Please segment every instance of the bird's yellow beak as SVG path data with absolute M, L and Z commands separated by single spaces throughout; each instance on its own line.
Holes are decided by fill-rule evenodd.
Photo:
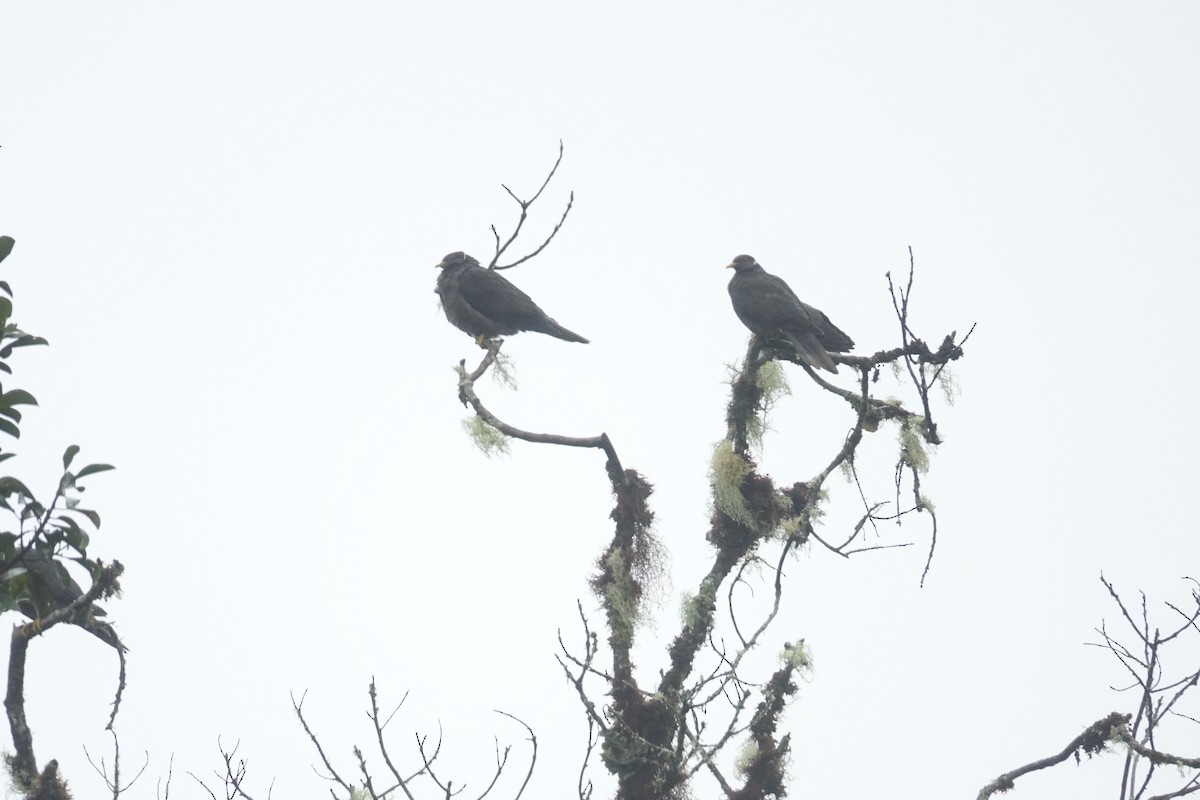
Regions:
M 732 263 L 727 264 L 725 268 L 735 268 L 735 266 L 736 266 L 734 262 L 730 262 Z
M 439 261 L 435 266 L 435 268 L 444 268 L 446 265 L 444 261 Z

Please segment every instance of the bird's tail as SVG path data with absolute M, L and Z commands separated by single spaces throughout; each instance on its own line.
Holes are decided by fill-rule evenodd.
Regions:
M 545 321 L 545 326 L 538 331 L 566 341 L 588 344 L 589 340 L 558 324 L 555 320 L 547 317 Z
M 811 367 L 824 369 L 832 373 L 838 373 L 837 368 L 821 344 L 815 336 L 809 333 L 799 334 L 785 331 L 784 334 L 788 341 L 794 346 L 800 359 Z

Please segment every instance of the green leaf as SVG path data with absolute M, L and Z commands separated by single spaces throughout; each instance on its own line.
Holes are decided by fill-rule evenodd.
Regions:
M 0 533 L 0 563 L 6 563 L 15 558 L 18 538 L 16 534 L 6 531 Z
M 20 412 L 12 408 L 6 408 L 0 407 L 0 415 L 10 418 L 15 422 L 20 422 L 22 416 Z
M 0 297 L 0 322 L 5 322 L 12 316 L 13 308 L 11 300 L 6 297 Z
M 16 456 L 17 453 L 9 452 L 7 453 L 0 453 L 0 462 Z
M 88 518 L 97 529 L 101 527 L 101 519 L 99 514 L 93 510 L 81 509 L 75 509 L 76 513 L 84 514 Z
M 6 281 L 0 281 L 0 289 L 6 294 L 11 297 L 12 293 L 11 289 L 9 285 Z
M 70 445 L 63 454 L 63 468 L 68 469 L 76 454 L 80 451 L 80 447 L 77 445 Z
M 101 472 L 115 469 L 114 466 L 107 464 L 91 464 L 80 470 L 75 476 L 76 480 L 82 479 L 85 476 Z
M 18 493 L 26 497 L 32 498 L 32 494 L 26 486 L 20 481 L 14 477 L 8 476 L 4 477 L 0 477 L 0 496 L 7 496 L 16 493 Z
M 16 389 L 0 394 L 0 407 L 10 408 L 19 405 L 37 405 L 37 402 L 33 395 L 26 391 L 21 389 Z
M 76 526 L 66 532 L 66 540 L 70 546 L 74 548 L 82 554 L 86 554 L 86 549 L 90 540 L 89 536 L 81 529 Z
M 58 489 L 58 494 L 63 494 L 67 491 L 75 486 L 75 476 L 68 471 L 62 475 Z
M 13 423 L 5 419 L 0 419 L 0 431 L 7 433 L 15 438 L 20 438 L 20 433 L 18 427 Z
M 0 236 L 0 261 L 3 261 L 11 252 L 16 241 L 10 236 Z
M 7 587 L 0 587 L 0 612 L 16 610 L 18 607 L 18 602 L 14 596 L 7 589 Z
M 59 514 L 54 517 L 55 522 L 62 526 L 63 529 L 79 529 L 78 523 L 67 514 Z
M 11 355 L 13 348 L 40 345 L 48 345 L 48 341 L 42 337 L 34 336 L 27 334 L 22 334 L 9 344 L 0 349 L 0 358 L 7 358 Z

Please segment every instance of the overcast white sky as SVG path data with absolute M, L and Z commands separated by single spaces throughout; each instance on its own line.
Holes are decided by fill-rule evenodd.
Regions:
M 577 205 L 561 235 L 541 258 L 507 274 L 559 321 L 594 342 L 582 347 L 527 333 L 509 341 L 521 390 L 482 385 L 495 410 L 516 425 L 583 436 L 608 431 L 626 464 L 648 476 L 672 573 L 656 626 L 643 632 L 646 675 L 656 675 L 683 594 L 706 565 L 707 456 L 724 431 L 725 366 L 743 354 L 747 335 L 728 304 L 725 263 L 748 251 L 872 352 L 896 342 L 884 275 L 917 256 L 916 329 L 932 339 L 980 323 L 956 376 L 963 393 L 941 421 L 945 441 L 924 484 L 942 523 L 932 576 L 918 589 L 924 546 L 843 560 L 814 549 L 794 562 L 777 642 L 805 637 L 817 664 L 789 711 L 795 797 L 971 797 L 998 773 L 1060 749 L 1090 722 L 1132 701 L 1107 689 L 1124 678 L 1106 653 L 1082 645 L 1112 608 L 1097 577 L 1181 603 L 1200 556 L 1191 504 L 1198 476 L 1192 408 L 1200 212 L 1200 8 L 1194 3 L 609 3 L 249 3 L 0 3 L 0 232 L 18 240 L 3 272 L 16 291 L 16 319 L 52 346 L 19 354 L 14 383 L 40 398 L 7 469 L 49 492 L 66 445 L 119 468 L 90 482 L 89 500 L 105 517 L 92 554 L 126 564 L 125 596 L 108 607 L 133 652 L 120 728 L 128 772 L 147 750 L 151 766 L 130 797 L 152 797 L 173 753 L 178 797 L 202 796 L 190 777 L 218 767 L 217 741 L 240 742 L 258 796 L 319 797 L 313 753 L 291 714 L 287 692 L 308 690 L 311 719 L 345 773 L 353 773 L 350 745 L 370 746 L 365 687 L 374 674 L 387 699 L 412 694 L 394 724 L 394 752 L 411 765 L 410 732 L 444 726 L 449 777 L 482 788 L 495 735 L 520 745 L 521 732 L 490 709 L 514 712 L 535 727 L 543 746 L 529 798 L 571 796 L 585 735 L 577 701 L 554 661 L 557 629 L 577 641 L 575 599 L 594 607 L 585 581 L 611 530 L 602 455 L 515 443 L 510 457 L 488 460 L 464 437 L 451 366 L 480 352 L 442 317 L 432 292 L 439 257 L 459 248 L 483 257 L 515 212 L 499 183 L 531 193 L 564 139 L 567 158 L 530 226 L 544 234 L 573 188 Z M 116 662 L 83 632 L 57 629 L 30 649 L 28 698 L 40 758 L 58 757 L 79 796 L 101 796 L 79 744 L 100 755 Z M 794 396 L 779 405 L 761 466 L 782 482 L 807 479 L 823 465 L 851 422 L 844 406 L 793 373 Z M 1115 789 L 1119 758 L 1023 779 L 1014 798 L 1085 796 Z M 845 531 L 858 511 L 854 491 L 834 481 L 828 532 Z M 884 430 L 868 441 L 882 464 L 896 445 Z M 1200 737 L 1193 725 L 1172 744 L 1196 756 Z M 890 478 L 884 466 L 868 489 L 885 500 Z M 917 519 L 892 540 L 926 541 Z

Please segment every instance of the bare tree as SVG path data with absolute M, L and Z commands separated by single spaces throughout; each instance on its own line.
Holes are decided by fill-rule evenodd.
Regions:
M 779 719 L 796 687 L 793 679 L 809 665 L 803 642 L 771 642 L 769 632 L 786 586 L 784 571 L 790 553 L 812 541 L 842 557 L 887 545 L 864 544 L 865 530 L 879 521 L 921 512 L 931 518 L 930 559 L 937 533 L 932 505 L 921 495 L 921 475 L 928 466 L 927 449 L 941 443 L 934 417 L 935 391 L 949 363 L 963 356 L 962 341 L 952 332 L 934 349 L 913 332 L 909 312 L 914 276 L 911 251 L 907 280 L 898 287 L 887 277 L 900 334 L 898 346 L 866 356 L 833 356 L 857 375 L 852 389 L 835 385 L 813 372 L 786 343 L 754 338 L 734 373 L 726 416 L 726 433 L 712 457 L 713 514 L 706 538 L 712 549 L 711 565 L 687 602 L 682 627 L 666 646 L 670 666 L 653 681 L 640 676 L 632 656 L 645 590 L 662 568 L 662 547 L 652 531 L 651 483 L 635 470 L 623 467 L 611 438 L 604 433 L 583 437 L 529 431 L 498 418 L 481 400 L 476 383 L 501 357 L 502 340 L 492 339 L 482 360 L 472 370 L 459 363 L 459 399 L 475 413 L 477 439 L 494 447 L 498 436 L 551 445 L 597 448 L 606 454 L 605 472 L 614 496 L 614 536 L 598 559 L 592 586 L 604 612 L 606 633 L 603 644 L 580 607 L 584 644 L 572 650 L 560 636 L 562 669 L 578 694 L 589 723 L 588 747 L 578 793 L 585 800 L 591 792 L 585 765 L 598 745 L 603 766 L 618 779 L 618 799 L 633 800 L 682 796 L 701 771 L 715 782 L 727 797 L 745 800 L 785 795 L 789 736 L 778 734 Z M 845 441 L 805 480 L 776 481 L 759 471 L 754 454 L 767 430 L 765 415 L 787 386 L 780 361 L 793 361 L 817 388 L 844 399 L 848 408 Z M 892 479 L 897 505 L 864 499 L 860 523 L 836 543 L 817 536 L 813 523 L 823 512 L 825 481 L 840 469 L 857 482 L 856 457 L 865 435 L 887 422 L 898 427 L 900 444 Z M 767 572 L 774 600 L 764 617 L 749 623 L 740 616 L 735 588 L 752 580 L 750 566 Z M 916 412 L 898 400 L 881 398 L 876 390 L 883 366 L 895 367 L 911 387 Z M 777 670 L 766 676 L 747 675 L 747 655 L 772 645 L 783 652 Z M 730 643 L 716 636 L 721 598 L 733 637 Z M 517 230 L 497 250 L 510 246 L 533 201 L 519 200 L 521 215 Z M 741 757 L 731 773 L 723 755 L 740 746 Z M 517 264 L 540 252 L 561 228 L 561 221 L 546 241 Z
M 1124 755 L 1118 798 L 1122 800 L 1166 800 L 1200 792 L 1200 757 L 1173 754 L 1167 740 L 1186 740 L 1178 734 L 1185 729 L 1192 748 L 1198 740 L 1197 696 L 1190 693 L 1200 682 L 1200 666 L 1194 662 L 1183 668 L 1168 668 L 1166 657 L 1168 648 L 1186 658 L 1189 651 L 1183 645 L 1190 644 L 1193 649 L 1200 644 L 1200 581 L 1186 577 L 1191 601 L 1183 607 L 1169 602 L 1164 603 L 1170 623 L 1166 630 L 1152 622 L 1147 595 L 1140 593 L 1140 607 L 1132 611 L 1109 581 L 1101 577 L 1102 583 L 1119 610 L 1122 634 L 1111 631 L 1105 622 L 1096 630 L 1102 640 L 1093 645 L 1107 650 L 1118 661 L 1127 681 L 1113 689 L 1131 695 L 1134 702 L 1130 712 L 1113 711 L 1089 726 L 1057 753 L 1008 771 L 985 786 L 977 797 L 982 800 L 1014 788 L 1019 777 L 1063 763 L 1073 757 L 1078 764 L 1082 754 L 1090 758 L 1112 749 Z

